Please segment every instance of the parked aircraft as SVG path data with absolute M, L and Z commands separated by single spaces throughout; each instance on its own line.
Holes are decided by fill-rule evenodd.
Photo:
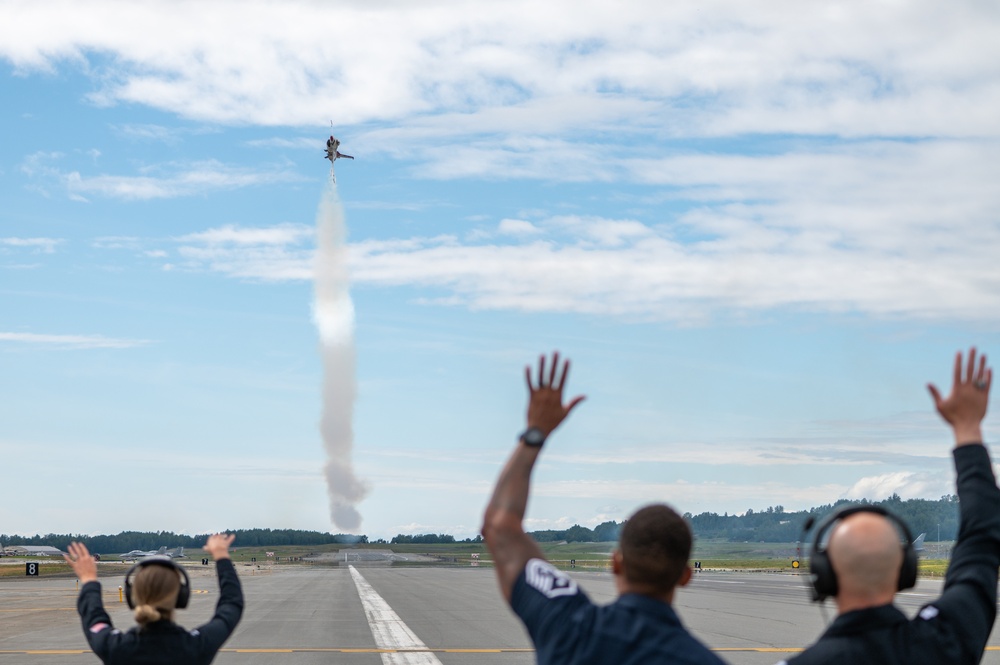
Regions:
M 164 545 L 155 551 L 151 551 L 133 550 L 120 556 L 121 560 L 132 561 L 143 559 L 154 556 L 164 556 L 173 559 L 188 558 L 184 553 L 184 546 L 168 550 Z

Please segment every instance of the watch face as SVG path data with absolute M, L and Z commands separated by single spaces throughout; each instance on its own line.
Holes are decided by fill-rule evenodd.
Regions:
M 546 437 L 545 436 L 540 429 L 532 427 L 526 430 L 522 437 L 524 441 L 527 445 L 536 447 L 541 446 L 544 442 Z

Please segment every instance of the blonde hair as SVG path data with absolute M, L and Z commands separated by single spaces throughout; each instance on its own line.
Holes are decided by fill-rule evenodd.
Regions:
M 137 623 L 141 626 L 163 619 L 171 619 L 180 589 L 180 578 L 177 572 L 165 566 L 159 565 L 148 565 L 142 567 L 135 575 L 132 590 L 135 605 L 134 616 Z

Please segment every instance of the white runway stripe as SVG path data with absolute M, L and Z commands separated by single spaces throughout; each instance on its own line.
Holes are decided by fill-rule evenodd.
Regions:
M 406 649 L 423 650 L 428 649 L 365 579 L 353 566 L 348 566 L 363 605 L 372 634 L 377 646 L 382 649 Z M 440 660 L 432 653 L 424 651 L 411 652 L 381 653 L 383 665 L 442 665 Z

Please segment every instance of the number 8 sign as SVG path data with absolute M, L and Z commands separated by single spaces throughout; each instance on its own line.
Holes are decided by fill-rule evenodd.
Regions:
M 26 565 L 26 576 L 39 576 L 39 564 L 36 562 L 27 562 Z

